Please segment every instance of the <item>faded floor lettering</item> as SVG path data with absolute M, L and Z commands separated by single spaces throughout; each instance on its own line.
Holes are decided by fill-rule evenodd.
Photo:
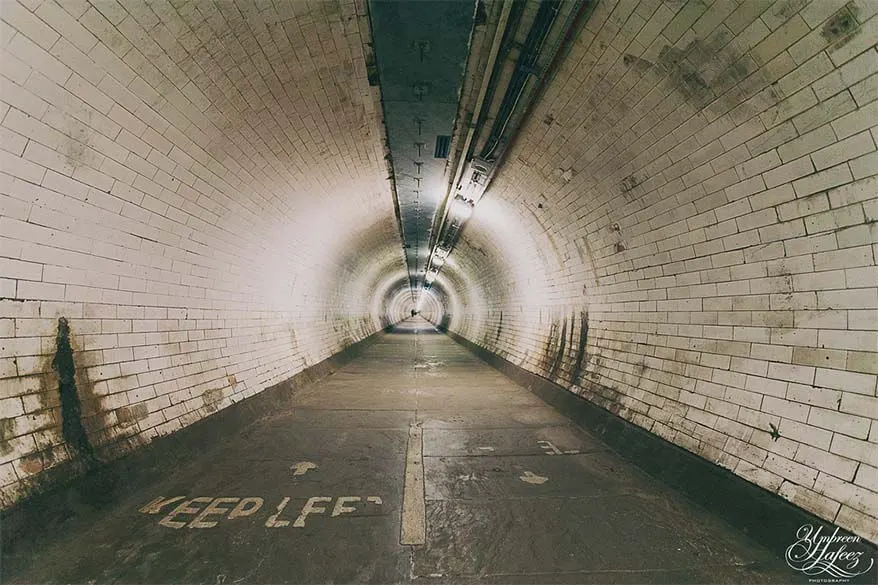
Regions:
M 184 496 L 167 497 L 159 496 L 139 509 L 141 513 L 153 515 L 166 513 L 157 523 L 168 528 L 179 529 L 184 527 L 200 529 L 217 527 L 222 519 L 231 520 L 253 516 L 265 506 L 265 500 L 260 497 L 200 497 L 188 498 Z M 268 516 L 264 523 L 266 528 L 305 527 L 306 519 L 312 515 L 327 515 L 333 518 L 365 511 L 368 506 L 380 506 L 384 503 L 380 496 L 314 496 L 307 499 L 301 507 L 298 515 L 286 510 L 293 498 L 284 496 L 273 509 L 273 513 Z

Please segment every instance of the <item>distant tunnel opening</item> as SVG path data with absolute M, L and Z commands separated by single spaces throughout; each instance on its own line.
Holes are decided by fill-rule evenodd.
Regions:
M 617 414 L 628 422 L 858 535 L 878 539 L 878 462 L 875 458 L 878 393 L 878 4 L 869 0 L 509 2 L 480 1 L 469 14 L 443 3 L 323 2 L 228 3 L 70 2 L 2 1 L 3 69 L 0 100 L 0 507 L 12 507 L 53 475 L 65 452 L 82 461 L 110 458 L 180 430 L 290 379 L 417 312 L 433 324 Z M 528 26 L 551 7 L 558 8 L 556 25 L 533 43 L 558 50 L 522 56 Z M 517 108 L 500 107 L 511 77 Z

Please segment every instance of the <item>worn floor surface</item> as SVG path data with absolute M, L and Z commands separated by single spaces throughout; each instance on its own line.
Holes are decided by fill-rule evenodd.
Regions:
M 163 479 L 136 484 L 100 512 L 69 521 L 64 530 L 4 552 L 2 582 L 15 583 L 375 583 L 695 583 L 794 583 L 798 577 L 777 558 L 784 551 L 768 551 L 624 461 L 602 443 L 421 320 L 409 320 L 368 348 L 364 354 L 325 380 L 298 392 L 292 408 L 230 432 L 226 440 L 187 461 L 170 464 Z M 400 545 L 401 524 L 406 524 L 405 541 L 425 544 Z

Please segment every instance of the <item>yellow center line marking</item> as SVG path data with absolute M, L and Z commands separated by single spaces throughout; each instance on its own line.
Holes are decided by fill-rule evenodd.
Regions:
M 400 541 L 402 545 L 424 545 L 426 540 L 426 519 L 423 462 L 423 450 L 422 429 L 419 423 L 414 423 L 410 426 L 406 460 L 401 532 Z

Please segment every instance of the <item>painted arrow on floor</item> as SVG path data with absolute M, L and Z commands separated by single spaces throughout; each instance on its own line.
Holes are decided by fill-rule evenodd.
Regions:
M 519 476 L 519 479 L 524 482 L 538 485 L 547 482 L 549 478 L 547 477 L 537 475 L 529 471 L 525 471 L 523 475 Z
M 149 514 L 158 514 L 163 508 L 169 504 L 185 499 L 185 496 L 181 496 L 166 498 L 164 496 L 160 496 L 155 499 L 144 506 L 138 511 Z
M 467 474 L 457 476 L 459 480 L 466 481 L 476 481 L 481 479 L 475 472 Z
M 303 475 L 309 471 L 309 470 L 318 468 L 318 465 L 314 463 L 306 461 L 296 463 L 289 469 L 295 469 L 293 475 L 296 476 Z

